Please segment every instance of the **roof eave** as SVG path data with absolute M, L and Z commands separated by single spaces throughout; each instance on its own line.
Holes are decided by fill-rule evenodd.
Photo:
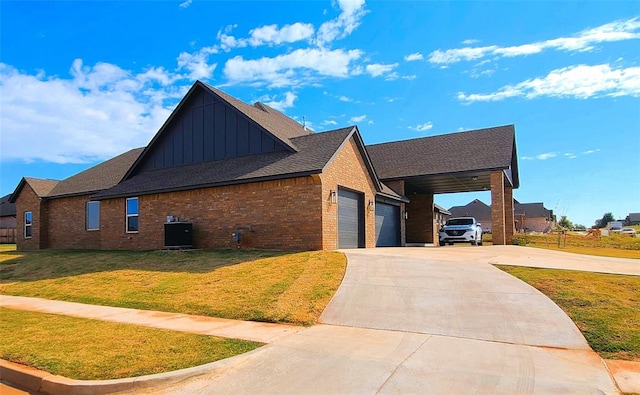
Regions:
M 121 193 L 110 195 L 101 196 L 97 195 L 92 196 L 91 198 L 97 201 L 136 196 L 141 196 L 159 193 L 165 193 L 176 192 L 207 188 L 233 185 L 246 184 L 258 182 L 269 181 L 309 176 L 321 173 L 321 169 L 307 171 L 260 177 L 238 180 L 234 180 L 202 184 L 189 186 L 170 188 L 165 188 L 149 190 L 141 192 Z

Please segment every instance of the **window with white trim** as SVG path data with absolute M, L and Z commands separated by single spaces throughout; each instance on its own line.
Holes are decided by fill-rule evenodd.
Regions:
M 89 201 L 86 205 L 86 230 L 100 230 L 100 201 Z
M 133 198 L 126 198 L 126 233 L 137 233 L 139 229 L 138 220 L 139 215 L 138 198 L 137 197 Z
M 24 238 L 31 238 L 32 236 L 32 211 L 28 211 L 24 213 Z

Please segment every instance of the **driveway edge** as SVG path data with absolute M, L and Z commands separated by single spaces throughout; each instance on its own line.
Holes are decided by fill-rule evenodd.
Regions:
M 125 393 L 166 384 L 172 384 L 187 379 L 206 374 L 211 374 L 214 368 L 223 368 L 227 365 L 234 363 L 237 358 L 244 357 L 261 349 L 259 348 L 249 352 L 225 359 L 194 367 L 182 369 L 175 371 L 129 378 L 106 380 L 77 380 L 53 374 L 31 367 L 0 359 L 0 380 L 7 382 L 23 390 L 36 392 L 48 395 L 98 395 L 116 393 Z

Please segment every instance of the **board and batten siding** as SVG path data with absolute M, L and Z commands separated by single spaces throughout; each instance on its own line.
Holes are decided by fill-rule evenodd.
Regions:
M 183 106 L 179 112 L 165 127 L 166 129 L 153 145 L 152 151 L 145 155 L 143 162 L 137 168 L 137 172 L 212 161 L 265 153 L 287 149 L 284 145 L 255 123 L 237 110 L 209 92 L 199 89 L 192 96 Z

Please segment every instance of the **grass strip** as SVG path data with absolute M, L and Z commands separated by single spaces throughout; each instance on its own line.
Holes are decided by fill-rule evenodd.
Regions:
M 640 277 L 632 276 L 594 273 L 577 271 L 521 267 L 498 265 L 498 268 L 528 283 L 546 295 L 565 311 L 581 331 L 591 347 L 605 359 L 640 361 Z
M 251 351 L 263 344 L 249 341 L 191 334 L 139 326 L 64 316 L 0 308 L 0 358 L 40 369 L 58 375 L 81 380 L 100 380 L 132 377 L 165 372 L 201 365 Z
M 295 253 L 253 250 L 207 250 L 183 252 L 149 251 L 77 251 L 44 250 L 31 252 L 0 252 L 0 294 L 34 297 L 91 304 L 173 312 L 235 319 L 304 325 L 314 324 L 341 283 L 346 267 L 346 258 L 343 253 L 320 251 Z

